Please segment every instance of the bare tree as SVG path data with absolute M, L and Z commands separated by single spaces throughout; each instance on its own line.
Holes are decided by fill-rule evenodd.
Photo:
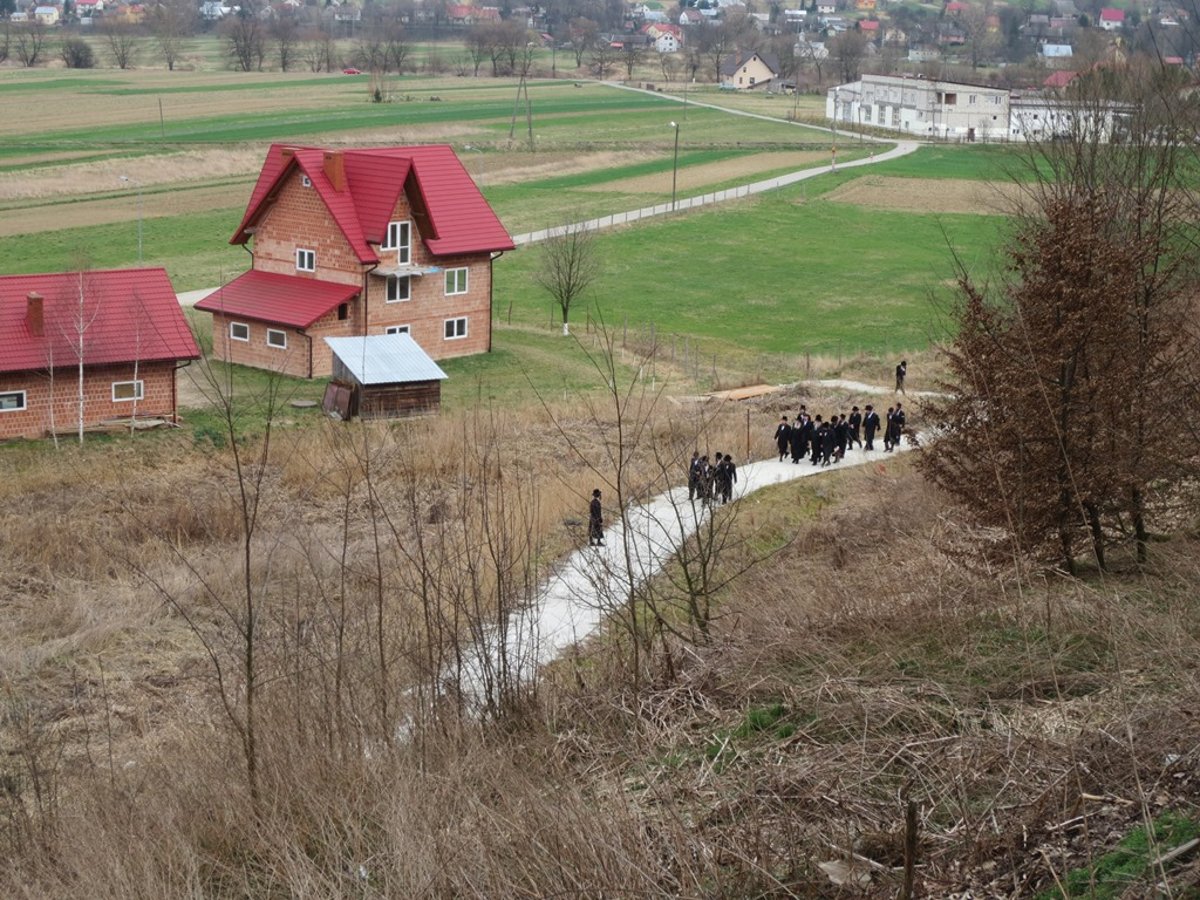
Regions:
M 133 65 L 139 49 L 140 38 L 132 24 L 124 22 L 108 20 L 103 23 L 101 30 L 109 56 L 115 66 L 121 69 L 127 69 Z
M 867 39 L 862 32 L 855 30 L 848 30 L 829 40 L 829 54 L 831 59 L 838 68 L 842 82 L 854 81 L 858 77 L 863 61 L 866 56 Z
M 295 66 L 299 55 L 299 24 L 294 15 L 289 12 L 274 15 L 270 27 L 270 36 L 273 42 L 277 61 L 281 72 L 287 72 Z
M 304 33 L 302 40 L 301 56 L 311 72 L 332 71 L 336 66 L 336 45 L 332 34 L 322 23 Z
M 541 246 L 541 264 L 534 277 L 536 282 L 552 296 L 562 313 L 562 332 L 564 336 L 569 335 L 569 315 L 572 304 L 584 294 L 600 275 L 601 266 L 592 232 L 583 228 L 566 226 L 562 233 L 543 242 Z
M 625 69 L 627 81 L 632 79 L 634 69 L 644 61 L 645 51 L 643 45 L 627 40 L 622 44 L 621 58 L 621 62 Z
M 618 51 L 612 45 L 609 41 L 600 39 L 593 44 L 589 58 L 589 65 L 594 74 L 601 79 L 608 77 L 616 61 Z
M 247 13 L 233 16 L 224 20 L 220 27 L 220 32 L 226 43 L 228 53 L 235 67 L 240 71 L 247 72 L 261 70 L 266 51 L 265 47 L 266 37 L 265 30 L 257 16 Z
M 95 57 L 91 45 L 80 38 L 68 38 L 61 44 L 60 55 L 66 68 L 87 69 L 95 66 Z
M 149 23 L 151 31 L 158 46 L 160 55 L 170 71 L 174 71 L 176 65 L 182 57 L 184 39 L 195 31 L 197 18 L 194 7 L 185 0 L 172 0 L 172 2 L 160 3 L 151 10 Z
M 577 69 L 582 67 L 585 56 L 593 49 L 599 34 L 599 26 L 595 21 L 581 16 L 571 20 L 568 28 L 567 39 L 575 59 L 575 65 Z
M 38 20 L 13 29 L 13 44 L 16 57 L 24 67 L 31 68 L 38 64 L 46 47 L 47 37 L 45 26 Z
M 479 70 L 484 60 L 489 59 L 491 42 L 491 32 L 486 26 L 476 25 L 471 28 L 464 39 L 464 44 L 472 65 L 472 75 L 478 78 Z

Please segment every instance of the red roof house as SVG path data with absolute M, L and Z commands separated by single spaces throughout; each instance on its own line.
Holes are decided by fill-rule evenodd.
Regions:
M 1046 77 L 1041 85 L 1045 88 L 1054 89 L 1060 89 L 1065 87 L 1073 80 L 1077 77 L 1077 73 L 1067 70 L 1057 70 Z
M 66 432 L 77 428 L 81 418 L 79 369 L 82 363 L 83 426 L 88 427 L 108 420 L 140 418 L 177 418 L 176 369 L 201 355 L 164 269 L 159 268 L 0 276 L 0 438 L 43 436 L 51 431 Z
M 1124 10 L 1113 8 L 1102 8 L 1100 12 L 1099 19 L 1100 27 L 1106 30 L 1117 30 L 1124 26 L 1125 18 L 1125 14 Z
M 213 353 L 221 359 L 309 378 L 329 375 L 333 360 L 324 337 L 395 333 L 409 333 L 432 359 L 486 352 L 491 346 L 492 259 L 515 245 L 451 148 L 446 145 L 365 149 L 328 150 L 275 144 L 270 149 L 232 243 L 253 245 L 253 268 L 196 305 L 213 314 Z

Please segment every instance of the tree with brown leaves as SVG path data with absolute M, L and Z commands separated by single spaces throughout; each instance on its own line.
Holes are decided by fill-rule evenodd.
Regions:
M 1195 306 L 1200 279 L 1195 263 L 1194 204 L 1184 165 L 1193 151 L 1178 135 L 1194 133 L 1182 96 L 1161 72 L 1127 73 L 1119 84 L 1101 74 L 1086 77 L 1055 109 L 1055 139 L 1026 146 L 1023 170 L 1015 179 L 1024 192 L 1004 254 L 1004 268 L 991 282 L 981 282 L 960 264 L 954 322 L 958 331 L 949 348 L 953 395 L 932 410 L 942 432 L 921 459 L 925 472 L 971 509 L 981 524 L 1004 529 L 1018 553 L 1057 559 L 1068 573 L 1075 574 L 1081 548 L 1088 547 L 1099 569 L 1107 567 L 1106 549 L 1132 539 L 1139 562 L 1145 561 L 1152 528 L 1171 528 L 1195 479 L 1197 455 L 1191 429 L 1199 411 Z

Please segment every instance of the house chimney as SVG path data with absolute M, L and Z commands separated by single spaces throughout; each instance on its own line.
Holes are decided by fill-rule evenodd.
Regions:
M 42 336 L 44 332 L 44 316 L 43 312 L 44 302 L 43 296 L 34 290 L 27 294 L 27 301 L 26 324 L 31 334 L 35 336 Z
M 324 152 L 323 168 L 326 176 L 335 190 L 339 192 L 346 190 L 343 153 L 339 151 L 328 151 Z

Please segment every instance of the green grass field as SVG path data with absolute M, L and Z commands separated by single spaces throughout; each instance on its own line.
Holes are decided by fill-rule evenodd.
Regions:
M 801 202 L 800 188 L 604 233 L 596 239 L 605 267 L 586 308 L 572 313 L 578 325 L 589 314 L 612 323 L 653 324 L 660 335 L 677 334 L 703 338 L 723 354 L 875 352 L 925 347 L 941 327 L 929 298 L 943 294 L 953 274 L 950 247 L 970 266 L 987 266 L 1003 220 L 974 215 L 924 216 L 868 209 L 811 197 Z M 531 281 L 541 257 L 535 245 L 505 256 L 496 266 L 496 296 L 513 298 L 513 320 L 549 328 L 551 299 Z

